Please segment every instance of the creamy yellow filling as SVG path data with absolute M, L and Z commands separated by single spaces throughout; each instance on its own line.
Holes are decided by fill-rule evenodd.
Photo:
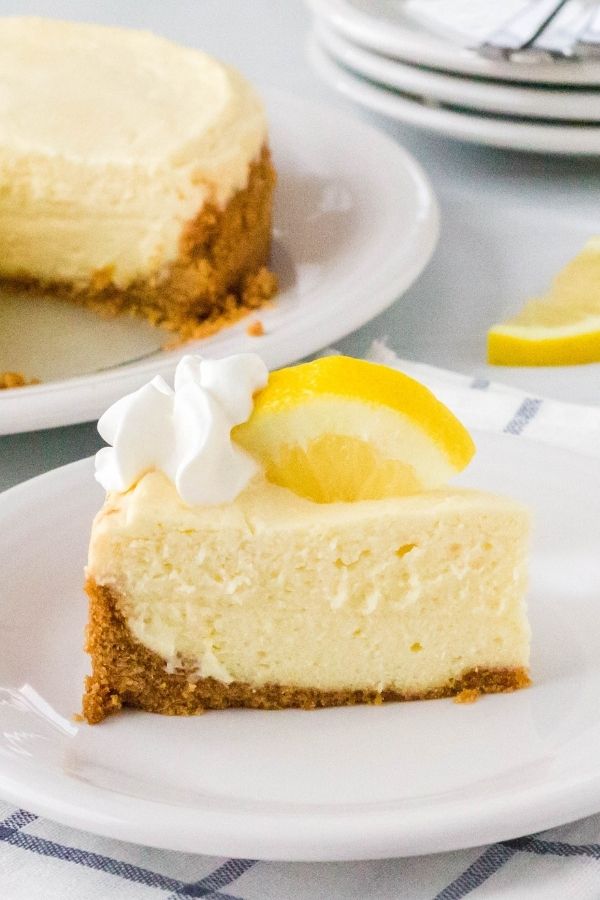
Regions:
M 31 18 L 0 18 L 0 275 L 11 277 L 28 275 L 45 280 L 62 280 L 85 284 L 99 271 L 109 273 L 114 283 L 123 287 L 135 279 L 157 274 L 178 256 L 181 233 L 207 201 L 222 206 L 247 183 L 249 167 L 266 141 L 266 123 L 262 105 L 249 85 L 238 73 L 203 54 L 144 32 Z
M 393 687 L 416 692 L 439 686 L 474 666 L 515 667 L 528 665 L 529 631 L 524 608 L 528 515 L 520 505 L 502 498 L 473 491 L 445 490 L 401 498 L 345 504 L 315 504 L 257 478 L 233 503 L 218 507 L 186 507 L 163 474 L 149 473 L 127 494 L 111 494 L 93 526 L 88 572 L 98 583 L 113 586 L 133 635 L 165 660 L 168 670 L 184 662 L 196 666 L 199 675 L 263 685 L 273 683 L 330 690 Z

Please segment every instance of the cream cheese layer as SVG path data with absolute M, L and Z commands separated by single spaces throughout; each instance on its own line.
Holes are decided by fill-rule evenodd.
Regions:
M 181 234 L 207 202 L 222 208 L 247 183 L 250 165 L 266 142 L 266 121 L 262 104 L 248 83 L 237 72 L 206 55 L 145 32 L 41 19 L 16 17 L 0 19 L 0 276 L 33 277 L 45 281 L 68 281 L 84 287 L 98 272 L 110 274 L 117 287 L 157 274 L 178 256 Z
M 474 667 L 508 668 L 528 666 L 529 633 L 524 604 L 529 517 L 526 510 L 514 501 L 475 491 L 443 490 L 396 499 L 318 505 L 265 481 L 259 474 L 233 502 L 214 506 L 186 506 L 165 474 L 151 471 L 126 493 L 110 493 L 93 526 L 87 574 L 99 584 L 111 587 L 133 637 L 163 658 L 168 671 L 183 664 L 201 676 L 256 685 L 276 684 L 331 690 L 394 688 L 414 693 L 438 687 Z

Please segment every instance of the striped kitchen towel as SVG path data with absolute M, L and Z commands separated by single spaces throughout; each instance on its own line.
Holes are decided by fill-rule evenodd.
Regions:
M 467 897 L 477 900 L 597 900 L 600 896 L 600 815 L 537 835 L 510 840 L 489 846 L 429 856 L 357 862 L 314 863 L 290 863 L 218 858 L 159 850 L 111 840 L 70 829 L 0 802 L 0 895 L 3 900 L 188 900 L 199 897 L 208 900 L 456 900 Z
M 451 853 L 401 859 L 339 863 L 280 863 L 242 859 L 222 859 L 137 846 L 76 831 L 0 802 L 0 900 L 130 900 L 181 900 L 201 897 L 210 900 L 397 900 L 457 900 L 464 897 L 493 900 L 600 900 L 600 814 L 541 834 Z M 425 383 L 469 426 L 541 441 L 600 457 L 600 409 L 549 401 L 484 381 L 401 360 L 381 342 L 375 342 L 368 358 L 399 368 Z
M 592 456 L 600 456 L 600 391 L 598 398 L 599 407 L 565 403 L 526 394 L 516 389 L 479 377 L 474 378 L 425 364 L 399 359 L 383 339 L 372 343 L 368 356 L 370 360 L 397 368 L 422 382 L 470 428 L 519 435 Z

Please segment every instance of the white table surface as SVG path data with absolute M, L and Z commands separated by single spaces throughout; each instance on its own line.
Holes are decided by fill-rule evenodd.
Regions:
M 439 247 L 429 268 L 408 293 L 389 310 L 339 344 L 340 349 L 351 354 L 363 354 L 373 338 L 387 335 L 390 346 L 402 356 L 476 374 L 482 371 L 482 341 L 491 320 L 515 307 L 526 293 L 544 288 L 544 278 L 574 254 L 589 235 L 600 232 L 600 160 L 553 158 L 480 148 L 431 136 L 355 109 L 355 114 L 370 119 L 408 147 L 426 169 L 441 202 L 442 232 Z M 353 108 L 319 81 L 305 60 L 305 45 L 311 19 L 299 0 L 107 0 L 0 0 L 0 14 L 34 14 L 148 28 L 178 41 L 198 46 L 233 64 L 259 85 L 272 85 L 297 94 L 348 109 Z M 0 438 L 0 490 L 34 475 L 93 453 L 101 444 L 92 422 L 84 425 Z M 600 403 L 600 365 L 580 381 L 576 398 L 560 370 L 548 374 L 546 393 L 567 400 Z M 503 379 L 527 389 L 527 373 Z

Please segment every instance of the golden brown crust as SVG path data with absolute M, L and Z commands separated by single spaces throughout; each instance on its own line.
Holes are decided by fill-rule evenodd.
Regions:
M 247 335 L 253 337 L 259 337 L 264 335 L 265 333 L 264 327 L 261 321 L 257 319 L 254 319 L 247 325 L 246 330 Z
M 19 372 L 6 371 L 8 372 L 0 372 L 0 389 L 8 389 L 25 386 L 39 384 L 39 380 L 35 378 L 29 379 Z
M 83 702 L 83 715 L 89 724 L 95 724 L 125 706 L 168 715 L 194 715 L 209 709 L 244 707 L 267 709 L 297 708 L 310 709 L 321 707 L 435 698 L 455 696 L 467 691 L 472 700 L 473 694 L 504 692 L 526 687 L 530 682 L 527 669 L 473 669 L 464 673 L 460 678 L 427 692 L 407 694 L 396 690 L 326 691 L 278 685 L 268 685 L 257 688 L 249 684 L 234 682 L 228 685 L 211 678 L 194 680 L 184 671 L 167 674 L 163 660 L 134 639 L 118 609 L 115 595 L 109 588 L 97 585 L 91 578 L 86 585 L 90 606 L 86 648 L 92 659 L 92 675 L 87 677 Z
M 163 272 L 149 279 L 135 281 L 126 288 L 119 288 L 112 283 L 110 268 L 96 272 L 90 284 L 82 286 L 59 282 L 44 283 L 27 277 L 1 280 L 5 287 L 61 298 L 87 306 L 104 316 L 126 313 L 147 319 L 153 324 L 176 333 L 182 341 L 206 336 L 262 305 L 275 294 L 277 286 L 276 276 L 267 269 L 271 240 L 272 195 L 276 178 L 268 148 L 264 147 L 259 159 L 251 165 L 247 187 L 235 194 L 223 210 L 207 204 L 187 227 L 181 239 L 179 258 Z

